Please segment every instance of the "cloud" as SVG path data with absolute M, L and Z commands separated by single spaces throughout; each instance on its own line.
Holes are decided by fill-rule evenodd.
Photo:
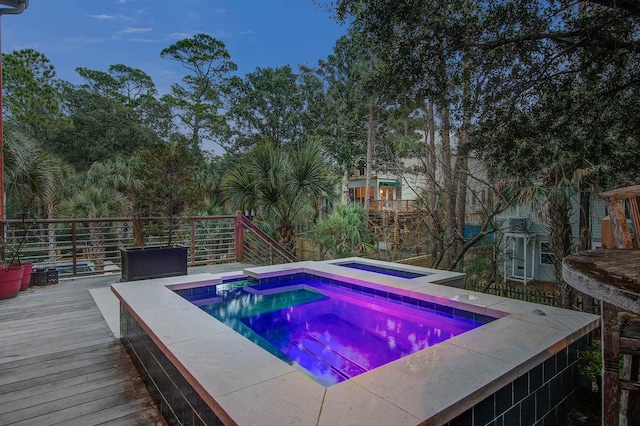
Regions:
M 130 42 L 147 43 L 160 43 L 164 41 L 164 40 L 153 39 L 137 38 L 132 38 L 127 40 Z
M 192 37 L 194 35 L 191 33 L 172 33 L 168 35 L 168 38 L 171 39 L 179 40 Z
M 103 14 L 99 14 L 101 15 L 87 15 L 91 18 L 97 19 L 100 20 L 108 20 L 115 19 L 115 17 L 111 15 Z
M 137 28 L 129 27 L 127 28 L 122 29 L 124 30 L 119 31 L 119 33 L 124 34 L 132 34 L 147 33 L 152 31 L 152 28 Z

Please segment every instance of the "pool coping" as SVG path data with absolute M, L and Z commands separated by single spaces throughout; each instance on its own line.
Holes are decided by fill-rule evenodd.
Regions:
M 252 268 L 230 273 L 204 274 L 114 284 L 111 289 L 123 305 L 204 400 L 225 424 L 398 424 L 445 423 L 598 327 L 598 316 L 439 285 L 460 278 L 458 273 L 441 271 L 422 277 L 406 279 L 343 267 L 326 262 L 307 262 Z M 249 341 L 175 293 L 174 289 L 216 284 L 247 275 L 258 279 L 292 273 L 308 273 L 359 285 L 365 282 L 373 288 L 499 318 L 481 327 L 348 380 L 326 388 L 302 372 Z M 390 263 L 367 260 L 386 267 Z M 421 268 L 399 265 L 412 270 Z

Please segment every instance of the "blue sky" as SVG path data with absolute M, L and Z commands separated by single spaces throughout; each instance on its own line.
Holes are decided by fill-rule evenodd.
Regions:
M 332 20 L 329 12 L 318 7 L 310 0 L 63 0 L 30 0 L 28 9 L 20 15 L 4 15 L 1 19 L 2 52 L 8 53 L 16 49 L 33 48 L 44 54 L 56 68 L 58 78 L 77 83 L 82 82 L 74 70 L 79 67 L 106 71 L 111 64 L 122 64 L 143 70 L 150 75 L 161 93 L 166 92 L 172 82 L 176 82 L 185 74 L 178 64 L 160 58 L 160 51 L 178 40 L 200 33 L 206 33 L 224 42 L 241 76 L 257 67 L 276 67 L 289 64 L 296 69 L 299 64 L 314 66 L 331 52 L 335 42 L 347 29 Z

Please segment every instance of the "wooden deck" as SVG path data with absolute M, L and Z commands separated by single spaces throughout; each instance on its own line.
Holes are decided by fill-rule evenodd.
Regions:
M 166 424 L 119 340 L 114 338 L 88 289 L 104 287 L 116 280 L 112 276 L 61 282 L 55 285 L 27 289 L 15 298 L 0 301 L 0 425 L 162 425 Z

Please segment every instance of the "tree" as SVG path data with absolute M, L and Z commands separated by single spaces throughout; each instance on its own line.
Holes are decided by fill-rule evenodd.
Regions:
M 229 204 L 233 209 L 245 211 L 256 211 L 265 221 L 274 225 L 277 230 L 278 242 L 291 252 L 295 252 L 295 225 L 314 208 L 321 197 L 332 198 L 334 182 L 318 146 L 312 143 L 306 143 L 282 148 L 269 143 L 262 143 L 247 154 L 241 166 L 230 172 L 225 182 L 224 192 Z
M 525 1 L 493 1 L 480 4 L 466 0 L 405 2 L 393 0 L 339 0 L 333 6 L 342 19 L 351 18 L 354 24 L 375 40 L 378 54 L 388 66 L 378 81 L 397 89 L 399 93 L 417 93 L 434 102 L 437 117 L 439 110 L 441 135 L 445 148 L 451 122 L 459 135 L 458 155 L 473 151 L 484 158 L 494 177 L 523 177 L 539 179 L 553 169 L 553 163 L 562 163 L 566 177 L 589 167 L 600 171 L 593 181 L 614 185 L 638 178 L 637 167 L 618 167 L 628 161 L 638 162 L 637 121 L 629 118 L 638 111 L 638 59 L 637 12 L 625 3 L 605 2 L 584 2 L 569 8 L 565 2 Z M 451 174 L 445 169 L 445 188 L 454 189 L 453 180 L 446 181 L 448 175 L 458 180 L 464 170 L 464 163 L 458 163 Z M 449 215 L 461 216 L 462 205 L 445 207 Z
M 123 65 L 112 65 L 107 72 L 78 68 L 77 72 L 86 80 L 85 84 L 74 86 L 68 83 L 61 84 L 60 88 L 64 102 L 65 112 L 72 121 L 73 125 L 71 129 L 59 132 L 51 139 L 50 149 L 69 162 L 79 171 L 86 171 L 95 161 L 105 161 L 120 155 L 129 155 L 138 148 L 153 146 L 169 136 L 173 128 L 169 107 L 158 100 L 156 90 L 150 77 L 140 70 L 130 68 Z
M 367 219 L 361 206 L 353 204 L 341 204 L 336 207 L 331 214 L 325 216 L 319 219 L 312 228 L 311 233 L 311 239 L 320 249 L 322 260 L 328 254 L 335 258 L 342 258 L 352 256 L 359 254 L 366 254 L 372 251 L 374 247 L 375 235 L 367 232 L 366 225 Z
M 171 93 L 165 96 L 165 100 L 176 110 L 178 120 L 190 133 L 187 137 L 189 141 L 190 149 L 194 152 L 200 152 L 202 140 L 206 139 L 219 143 L 217 136 L 226 133 L 226 122 L 218 111 L 223 107 L 222 94 L 229 73 L 235 71 L 238 67 L 231 60 L 224 43 L 206 34 L 198 34 L 193 37 L 181 40 L 162 50 L 160 57 L 180 63 L 189 73 L 182 78 L 182 84 L 172 84 Z
M 27 132 L 33 137 L 44 142 L 48 140 L 53 129 L 59 125 L 66 125 L 61 109 L 61 101 L 57 86 L 55 69 L 46 56 L 33 49 L 23 49 L 7 54 L 2 54 L 3 89 L 3 116 L 5 121 L 11 123 L 17 128 Z
M 340 38 L 334 46 L 333 53 L 324 61 L 320 61 L 319 74 L 325 79 L 326 85 L 325 108 L 324 119 L 321 123 L 319 134 L 327 151 L 339 165 L 343 172 L 342 189 L 342 201 L 347 203 L 348 197 L 347 183 L 349 170 L 354 167 L 366 167 L 366 179 L 365 214 L 368 214 L 370 180 L 375 160 L 376 145 L 380 144 L 382 129 L 381 116 L 387 112 L 389 105 L 389 93 L 370 84 L 380 64 L 370 46 L 371 40 L 363 33 L 357 29 L 352 29 L 347 36 Z
M 18 244 L 18 248 L 12 255 L 17 258 L 26 238 L 29 226 L 27 222 L 28 218 L 36 215 L 41 205 L 45 206 L 55 195 L 64 175 L 64 166 L 61 161 L 42 149 L 40 142 L 28 135 L 15 130 L 8 129 L 5 135 L 3 147 L 3 152 L 5 171 L 5 187 L 7 198 L 8 216 L 22 219 L 22 239 Z M 16 259 L 10 259 L 12 263 Z
M 151 77 L 142 70 L 129 67 L 122 64 L 110 65 L 108 72 L 99 71 L 82 68 L 75 69 L 86 81 L 83 88 L 123 104 L 133 111 L 132 119 L 139 121 L 141 126 L 154 130 L 159 137 L 166 139 L 174 129 L 170 108 L 158 98 L 158 93 Z
M 94 162 L 84 175 L 83 187 L 92 187 L 103 188 L 108 191 L 116 191 L 119 196 L 128 201 L 119 206 L 125 209 L 122 213 L 132 217 L 133 227 L 133 244 L 136 248 L 144 245 L 143 224 L 144 226 L 143 218 L 149 215 L 148 207 L 143 201 L 140 195 L 143 189 L 144 183 L 136 174 L 136 170 L 143 168 L 142 161 L 139 156 L 134 155 L 129 157 L 116 157 L 112 159 L 100 162 Z
M 229 110 L 227 114 L 227 120 L 232 123 L 231 137 L 227 144 L 227 149 L 232 152 L 237 152 L 254 147 L 264 141 L 270 141 L 277 145 L 291 144 L 300 141 L 306 130 L 303 125 L 303 119 L 307 105 L 305 101 L 305 93 L 298 76 L 289 65 L 276 68 L 258 68 L 253 72 L 246 74 L 244 78 L 235 77 L 231 80 L 229 98 Z
M 168 231 L 168 245 L 172 246 L 175 230 L 175 217 L 180 215 L 189 210 L 199 210 L 204 202 L 196 182 L 196 176 L 200 162 L 200 156 L 191 152 L 188 141 L 181 139 L 174 142 L 163 143 L 151 148 L 144 148 L 135 153 L 142 160 L 137 163 L 133 173 L 134 177 L 142 183 L 140 191 L 133 202 L 147 211 L 150 216 L 163 216 L 169 218 Z
M 482 9 L 478 4 L 467 0 L 406 2 L 393 0 L 350 1 L 335 1 L 336 12 L 343 19 L 351 18 L 351 24 L 369 39 L 372 51 L 379 62 L 369 80 L 369 86 L 382 88 L 401 103 L 405 99 L 424 99 L 423 115 L 432 117 L 430 124 L 434 131 L 427 130 L 424 134 L 435 136 L 437 128 L 442 155 L 441 171 L 438 175 L 442 185 L 442 204 L 443 230 L 453 253 L 457 253 L 464 244 L 464 231 L 466 210 L 468 162 L 464 148 L 469 142 L 470 125 L 475 114 L 475 96 L 482 91 L 482 68 L 474 67 L 476 56 L 470 44 L 478 34 L 478 23 L 481 19 Z M 436 141 L 432 140 L 427 142 L 433 145 Z
M 120 216 L 125 211 L 128 200 L 112 188 L 94 185 L 85 188 L 78 193 L 72 198 L 67 200 L 61 205 L 60 209 L 63 216 L 79 218 L 96 219 Z M 105 248 L 105 236 L 103 227 L 96 223 L 88 223 L 88 227 L 91 245 L 88 248 L 88 257 L 93 260 L 96 270 L 103 270 L 106 253 Z

